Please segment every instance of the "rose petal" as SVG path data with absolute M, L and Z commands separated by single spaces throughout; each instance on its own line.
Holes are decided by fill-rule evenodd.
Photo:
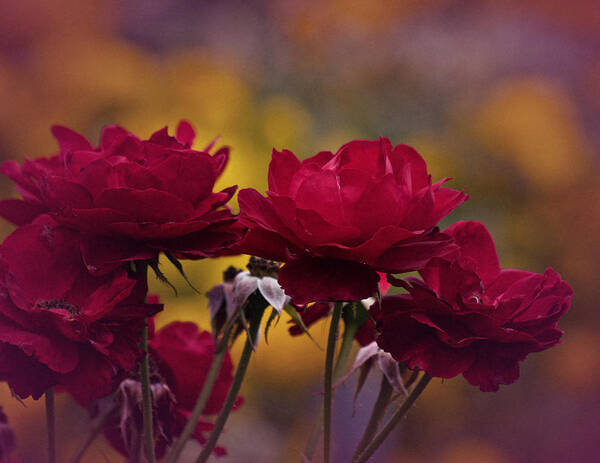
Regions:
M 280 270 L 278 279 L 285 292 L 289 296 L 298 304 L 303 304 L 316 301 L 357 301 L 371 296 L 377 291 L 377 283 L 379 278 L 376 272 L 366 265 L 354 262 L 301 257 L 288 262 Z
M 283 308 L 289 300 L 285 293 L 275 278 L 269 277 L 263 277 L 258 280 L 258 288 L 265 299 L 280 315 L 283 309 Z

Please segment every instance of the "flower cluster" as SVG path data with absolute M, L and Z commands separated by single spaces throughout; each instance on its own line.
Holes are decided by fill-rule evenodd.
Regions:
M 569 308 L 572 290 L 553 269 L 541 274 L 501 267 L 491 236 L 480 222 L 458 222 L 440 231 L 437 224 L 468 198 L 464 192 L 445 187 L 446 178 L 434 183 L 421 156 L 408 145 L 393 146 L 388 139 L 350 141 L 335 153 L 324 151 L 301 161 L 291 151 L 272 151 L 266 197 L 251 188 L 239 191 L 240 216 L 235 216 L 226 205 L 238 187 L 212 191 L 228 160 L 229 148 L 192 150 L 195 134 L 188 122 L 180 122 L 174 138 L 163 128 L 144 141 L 116 125 L 103 129 L 97 148 L 71 129 L 53 127 L 60 151 L 50 158 L 4 163 L 0 171 L 12 179 L 23 199 L 0 200 L 0 214 L 18 227 L 0 246 L 0 377 L 19 398 L 38 398 L 58 387 L 97 412 L 108 441 L 131 461 L 153 456 L 175 462 L 189 437 L 205 445 L 197 462 L 226 452 L 216 444 L 229 413 L 241 403 L 238 394 L 253 351 L 265 309 L 273 307 L 264 332 L 286 311 L 291 317 L 290 335 L 305 333 L 310 325 L 333 314 L 326 356 L 323 420 L 325 458 L 328 462 L 332 387 L 360 368 L 359 390 L 375 362 L 383 373 L 382 388 L 367 429 L 352 460 L 364 463 L 387 435 L 374 435 L 389 403 L 403 396 L 406 401 L 382 432 L 389 433 L 432 377 L 451 378 L 460 375 L 483 391 L 492 391 L 519 378 L 519 363 L 529 355 L 559 344 L 562 333 L 556 325 Z M 222 282 L 208 293 L 212 334 L 189 322 L 174 322 L 153 334 L 153 316 L 164 308 L 156 298 L 147 296 L 147 267 L 163 277 L 157 265 L 160 252 L 183 274 L 180 259 L 195 259 L 240 253 L 252 255 L 246 272 L 229 267 Z M 244 330 L 248 334 L 235 375 L 227 349 Z M 354 339 L 362 346 L 349 374 L 339 378 Z M 335 369 L 333 364 L 339 319 L 346 325 Z M 220 414 L 213 424 L 200 416 Z M 422 277 L 394 275 L 416 271 Z M 392 284 L 395 294 L 385 295 Z M 2 447 L 0 457 L 11 449 Z
M 376 304 L 370 312 L 377 319 L 378 345 L 410 368 L 423 370 L 432 376 L 450 378 L 462 373 L 468 381 L 486 391 L 496 390 L 499 383 L 509 384 L 518 378 L 518 363 L 530 353 L 540 351 L 558 343 L 562 332 L 556 328 L 557 321 L 568 309 L 572 291 L 556 272 L 549 270 L 543 275 L 519 270 L 501 270 L 492 239 L 483 225 L 477 222 L 460 222 L 440 232 L 436 224 L 467 198 L 467 194 L 441 186 L 447 179 L 432 184 L 424 161 L 416 151 L 405 145 L 392 146 L 388 139 L 382 138 L 377 141 L 355 141 L 345 144 L 336 153 L 322 152 L 301 162 L 289 151 L 274 151 L 269 170 L 269 188 L 266 198 L 250 188 L 239 193 L 241 220 L 250 230 L 239 246 L 245 252 L 285 262 L 279 273 L 279 282 L 287 294 L 298 304 L 317 302 L 300 313 L 307 326 L 328 315 L 331 309 L 329 301 L 355 301 L 373 296 L 377 292 L 378 271 L 390 274 L 419 271 L 423 278 L 391 279 L 408 294 L 383 297 L 382 307 Z M 302 330 L 297 323 L 289 331 L 298 335 Z M 362 346 L 373 340 L 367 337 Z
M 139 364 L 144 357 L 144 329 L 151 318 L 163 309 L 163 305 L 147 295 L 147 267 L 158 271 L 158 256 L 161 251 L 181 270 L 179 259 L 195 259 L 218 255 L 242 237 L 243 231 L 225 203 L 234 195 L 235 186 L 213 193 L 214 184 L 227 163 L 229 151 L 225 146 L 210 155 L 214 142 L 201 151 L 191 149 L 196 134 L 187 122 L 180 122 L 175 137 L 169 136 L 165 127 L 144 141 L 119 126 L 105 127 L 95 148 L 82 136 L 62 126 L 51 129 L 59 144 L 59 152 L 51 157 L 25 161 L 22 165 L 10 160 L 1 165 L 0 171 L 13 180 L 22 198 L 0 200 L 0 215 L 18 226 L 0 245 L 0 380 L 6 381 L 16 397 L 37 399 L 56 388 L 67 392 L 81 405 L 96 408 L 98 403 L 118 396 L 123 410 L 130 410 L 119 419 L 122 429 L 116 436 L 107 429 L 110 442 L 124 452 L 141 445 L 141 434 L 132 423 L 142 423 Z M 151 362 L 165 379 L 151 384 L 156 424 L 156 451 L 160 456 L 182 430 L 190 414 L 214 352 L 211 334 L 199 331 L 195 325 L 182 323 L 163 328 L 150 343 Z M 232 360 L 227 356 L 203 414 L 218 413 L 231 382 Z M 192 436 L 201 443 L 213 425 L 200 419 Z M 188 372 L 187 363 L 195 365 Z
M 500 268 L 493 241 L 484 226 L 478 222 L 459 222 L 443 231 L 454 238 L 460 250 L 454 260 L 433 259 L 420 273 L 424 279 L 395 280 L 395 284 L 405 289 L 408 294 L 385 297 L 377 316 L 381 334 L 376 341 L 382 348 L 410 367 L 426 371 L 430 376 L 448 378 L 463 374 L 469 383 L 480 387 L 481 391 L 496 391 L 499 384 L 510 384 L 519 377 L 519 364 L 529 353 L 542 351 L 557 344 L 563 332 L 556 327 L 559 318 L 568 310 L 572 290 L 552 268 L 541 274 L 520 270 Z

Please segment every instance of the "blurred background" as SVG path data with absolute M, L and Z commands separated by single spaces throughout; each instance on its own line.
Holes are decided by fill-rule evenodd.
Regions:
M 11 159 L 49 155 L 57 150 L 48 128 L 56 122 L 73 128 L 97 142 L 101 126 L 115 122 L 144 137 L 185 117 L 197 128 L 199 148 L 217 135 L 234 150 L 221 184 L 266 189 L 266 171 L 272 147 L 292 149 L 300 158 L 336 148 L 350 139 L 388 136 L 394 144 L 410 143 L 424 156 L 435 179 L 453 177 L 452 188 L 464 188 L 472 197 L 444 223 L 466 218 L 484 221 L 495 237 L 503 266 L 542 272 L 548 265 L 559 271 L 575 290 L 571 311 L 560 323 L 566 333 L 562 345 L 522 362 L 520 381 L 495 393 L 483 393 L 460 378 L 433 382 L 403 424 L 372 461 L 408 463 L 537 463 L 597 461 L 597 444 L 600 438 L 600 238 L 600 9 L 594 0 L 462 1 L 438 0 L 201 1 L 183 0 L 20 0 L 0 0 L 0 158 Z M 245 387 L 246 405 L 231 416 L 223 442 L 230 452 L 221 462 L 297 462 L 319 409 L 323 352 L 304 337 L 290 338 L 284 316 L 254 359 Z M 353 377 L 337 391 L 334 413 L 334 461 L 347 461 L 368 417 L 380 381 L 375 373 L 361 394 L 352 418 Z M 45 436 L 42 401 L 17 403 L 4 385 L 0 387 L 0 403 L 17 433 L 15 461 L 44 462 Z M 193 294 L 176 274 L 168 273 L 181 292 L 178 298 L 160 284 L 152 285 L 167 304 L 158 324 L 177 319 L 194 320 L 207 327 L 207 299 Z M 87 432 L 87 414 L 63 395 L 58 400 L 60 460 L 64 462 Z M 245 266 L 244 257 L 186 264 L 194 284 L 203 292 L 221 280 L 221 272 L 229 265 Z M 100 440 L 89 450 L 85 463 L 119 462 L 123 459 Z M 325 323 L 310 330 L 324 347 Z M 14 191 L 4 178 L 0 184 L 4 197 Z

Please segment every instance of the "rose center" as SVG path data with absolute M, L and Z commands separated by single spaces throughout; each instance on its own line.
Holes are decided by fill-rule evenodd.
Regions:
M 62 299 L 53 299 L 46 301 L 40 301 L 35 304 L 35 308 L 40 308 L 52 310 L 55 309 L 61 309 L 66 310 L 72 315 L 78 314 L 80 313 L 77 307 L 73 305 Z
M 280 265 L 278 262 L 252 256 L 249 260 L 247 267 L 251 275 L 260 278 L 268 276 L 269 277 L 277 278 Z

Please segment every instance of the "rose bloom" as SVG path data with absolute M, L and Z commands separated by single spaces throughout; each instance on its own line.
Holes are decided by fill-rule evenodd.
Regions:
M 375 141 L 352 141 L 342 146 L 336 153 L 322 152 L 301 162 L 289 150 L 273 151 L 268 177 L 269 187 L 266 198 L 253 189 L 245 189 L 239 192 L 240 219 L 250 230 L 240 247 L 243 252 L 287 263 L 279 271 L 279 281 L 286 293 L 298 304 L 319 301 L 359 300 L 374 295 L 379 277 L 376 271 L 397 273 L 422 268 L 431 257 L 446 255 L 454 249 L 450 238 L 436 231 L 436 224 L 467 198 L 467 194 L 441 186 L 445 180 L 432 184 L 425 162 L 415 150 L 405 145 L 393 146 L 386 137 Z
M 193 409 L 198 396 L 202 388 L 214 356 L 214 341 L 209 331 L 201 331 L 193 322 L 174 322 L 160 329 L 149 343 L 151 366 L 151 385 L 154 401 L 154 427 L 156 435 L 155 453 L 158 460 L 164 456 L 167 449 L 181 433 Z M 140 444 L 143 428 L 141 401 L 141 386 L 138 379 L 127 379 L 121 385 L 118 398 L 121 404 L 120 413 L 107 423 L 104 430 L 105 435 L 113 447 L 126 456 L 131 456 L 133 447 Z M 229 353 L 226 353 L 219 373 L 202 415 L 214 415 L 220 412 L 233 380 L 232 372 L 233 366 Z M 201 444 L 206 442 L 205 433 L 210 431 L 214 425 L 208 421 L 200 419 L 191 437 Z M 214 451 L 216 455 L 223 455 L 227 452 L 221 447 L 216 447 Z M 242 401 L 240 396 L 234 408 L 240 407 Z
M 80 234 L 57 225 L 49 216 L 40 216 L 34 223 L 20 227 L 6 238 L 0 249 L 0 380 L 6 381 L 17 396 L 24 398 L 31 396 L 36 400 L 52 386 L 63 386 L 81 405 L 113 392 L 122 378 L 135 364 L 141 353 L 139 347 L 144 319 L 163 309 L 161 304 L 146 304 L 144 300 L 147 289 L 145 278 L 141 273 L 133 275 L 122 269 L 101 277 L 89 275 L 79 252 Z
M 557 321 L 569 308 L 572 290 L 551 268 L 543 274 L 513 269 L 501 269 L 492 239 L 485 227 L 479 222 L 458 222 L 443 231 L 453 237 L 461 250 L 455 260 L 434 259 L 420 272 L 424 280 L 412 278 L 396 280 L 396 284 L 406 289 L 409 293 L 383 297 L 381 310 L 373 309 L 381 333 L 377 339 L 379 346 L 400 362 L 405 362 L 409 368 L 423 370 L 432 377 L 451 378 L 461 374 L 472 384 L 480 387 L 481 391 L 497 391 L 500 384 L 512 384 L 519 376 L 519 364 L 529 353 L 541 351 L 558 344 L 562 333 L 557 327 Z
M 211 144 L 202 151 L 191 150 L 195 134 L 188 122 L 180 122 L 175 137 L 169 136 L 165 127 L 143 141 L 119 126 L 107 126 L 102 132 L 99 146 L 95 148 L 84 137 L 65 127 L 53 126 L 52 131 L 60 147 L 59 153 L 51 157 L 25 161 L 21 167 L 14 161 L 5 161 L 0 171 L 14 181 L 23 199 L 0 200 L 0 215 L 18 225 L 29 223 L 41 213 L 50 213 L 57 221 L 91 236 L 81 243 L 84 259 L 91 272 L 112 270 L 124 261 L 154 259 L 161 250 L 180 258 L 199 258 L 218 254 L 222 248 L 240 239 L 240 231 L 229 209 L 223 206 L 236 191 L 235 185 L 216 193 L 212 189 L 228 161 L 229 149 L 225 147 L 210 156 Z

